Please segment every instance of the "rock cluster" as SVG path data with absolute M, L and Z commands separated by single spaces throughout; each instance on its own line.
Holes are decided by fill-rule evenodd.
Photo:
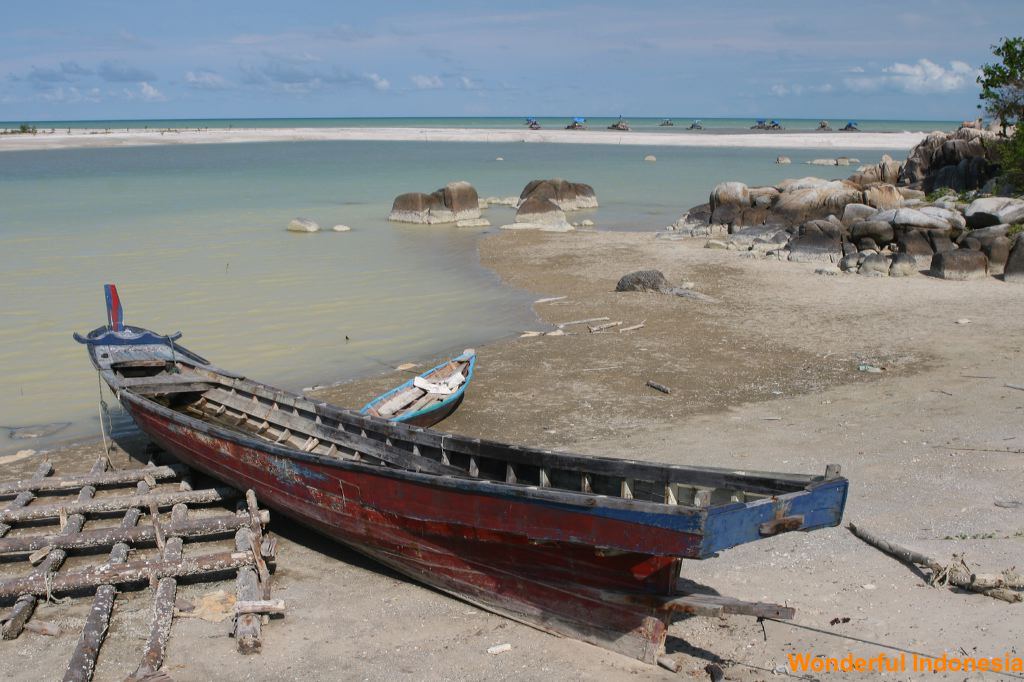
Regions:
M 712 191 L 709 204 L 695 207 L 670 229 L 684 229 L 694 236 L 702 223 L 711 233 L 717 223 L 728 229 L 728 237 L 708 241 L 706 247 L 745 250 L 800 262 L 836 263 L 841 270 L 869 276 L 908 276 L 923 271 L 943 279 L 965 280 L 1003 274 L 1005 282 L 1024 281 L 1024 239 L 1014 238 L 1010 226 L 1024 221 L 1024 199 L 1007 197 L 980 197 L 967 204 L 957 194 L 948 194 L 926 204 L 923 192 L 874 180 L 892 178 L 894 170 L 886 159 L 865 171 L 865 186 L 849 180 L 831 181 L 812 178 L 785 181 L 774 187 L 749 188 L 741 183 L 722 183 Z
M 939 188 L 949 188 L 959 192 L 982 188 L 992 177 L 995 171 L 995 143 L 998 138 L 995 132 L 970 128 L 962 128 L 952 133 L 936 132 L 931 133 L 911 151 L 898 179 L 901 184 L 922 189 L 927 193 Z
M 392 209 L 388 217 L 389 221 L 419 224 L 444 224 L 479 219 L 481 215 L 479 197 L 474 187 L 469 182 L 459 181 L 450 183 L 430 194 L 418 192 L 402 194 L 395 198 Z
M 501 227 L 505 229 L 536 229 L 544 231 L 569 231 L 574 229 L 567 219 L 564 212 L 597 207 L 598 203 L 595 192 L 591 186 L 581 183 L 575 183 L 560 179 L 534 180 L 527 184 L 520 195 L 514 224 Z

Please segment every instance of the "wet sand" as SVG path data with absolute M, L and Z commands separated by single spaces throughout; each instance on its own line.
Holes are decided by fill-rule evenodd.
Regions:
M 805 148 L 879 150 L 910 149 L 925 137 L 926 132 L 752 132 L 724 133 L 707 131 L 670 133 L 624 132 L 601 130 L 559 130 L 436 128 L 260 128 L 153 130 L 112 130 L 68 129 L 34 134 L 0 135 L 0 151 L 182 144 L 203 144 L 300 141 L 389 141 L 602 144 L 614 145 L 801 149 Z
M 578 232 L 569 234 L 501 233 L 481 242 L 481 260 L 510 284 L 559 301 L 537 304 L 535 331 L 551 330 L 553 323 L 600 316 L 646 327 L 629 333 L 592 334 L 580 326 L 566 328 L 572 335 L 507 339 L 481 348 L 478 373 L 461 409 L 441 426 L 450 431 L 583 452 L 671 462 L 814 473 L 835 462 L 852 481 L 846 519 L 945 561 L 960 552 L 980 572 L 994 573 L 1019 563 L 1024 543 L 1024 508 L 997 507 L 994 500 L 1023 500 L 1024 393 L 1004 384 L 1024 384 L 1024 290 L 994 279 L 955 283 L 920 276 L 906 279 L 818 276 L 813 265 L 741 258 L 736 252 L 702 249 L 703 240 L 665 241 L 648 234 Z M 271 527 L 281 538 L 275 595 L 288 601 L 289 615 L 265 629 L 264 652 L 255 658 L 237 655 L 226 625 L 179 619 L 173 627 L 167 669 L 173 679 L 517 679 L 673 679 L 674 675 L 585 644 L 546 635 L 411 583 L 345 550 L 276 519 Z M 926 586 L 918 573 L 864 545 L 840 527 L 807 534 L 787 534 L 726 551 L 714 560 L 685 563 L 684 576 L 741 599 L 775 601 L 797 608 L 795 623 L 813 630 L 746 618 L 682 619 L 671 627 L 668 649 L 699 680 L 708 661 L 718 661 L 732 680 L 762 680 L 792 652 L 826 655 L 897 653 L 881 644 L 932 654 L 1001 656 L 1019 643 L 1024 632 L 1021 605 Z M 67 624 L 72 630 L 55 638 L 27 634 L 15 642 L 0 642 L 0 673 L 10 679 L 58 678 L 76 640 L 87 602 L 45 607 L 39 618 Z M 120 679 L 136 665 L 146 631 L 150 596 L 143 593 L 119 598 L 97 679 Z M 708 303 L 655 294 L 612 292 L 621 274 L 650 266 L 718 301 Z M 353 407 L 410 375 L 394 372 L 323 390 L 318 396 Z M 87 469 L 93 445 L 55 454 L 57 465 Z M 10 466 L 14 475 L 32 471 L 37 457 Z M 644 387 L 648 378 L 673 388 L 671 396 Z M 188 586 L 182 595 L 191 599 L 218 586 Z M 512 651 L 492 657 L 487 647 L 509 642 Z M 857 371 L 863 361 L 885 369 L 876 375 Z M 815 631 L 826 630 L 880 644 L 853 641 Z M 4 575 L 24 567 L 1 564 Z

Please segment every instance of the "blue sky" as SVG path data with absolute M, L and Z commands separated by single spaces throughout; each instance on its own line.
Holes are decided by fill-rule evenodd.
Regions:
M 982 10 L 976 3 L 932 0 L 818 2 L 794 0 L 671 2 L 503 2 L 377 2 L 176 0 L 169 2 L 78 0 L 5 8 L 0 26 L 0 120 L 227 117 L 579 115 L 954 119 L 974 117 L 977 100 L 976 69 L 990 58 L 990 45 L 1011 31 L 1024 32 L 1024 0 L 989 0 Z

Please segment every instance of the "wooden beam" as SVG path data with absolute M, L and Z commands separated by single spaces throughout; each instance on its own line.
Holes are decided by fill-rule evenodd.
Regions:
M 143 495 L 114 496 L 91 500 L 80 500 L 75 503 L 57 503 L 42 505 L 34 505 L 26 508 L 0 511 L 0 522 L 15 522 L 57 518 L 63 514 L 67 515 L 123 511 L 135 507 L 147 508 L 152 503 L 161 508 L 170 507 L 177 503 L 200 504 L 224 501 L 236 497 L 238 492 L 232 488 L 222 487 L 197 491 L 154 493 Z
M 10 511 L 23 508 L 30 503 L 35 496 L 29 490 L 18 494 L 15 499 L 5 505 L 3 511 Z M 47 460 L 39 464 L 34 474 L 29 480 L 33 482 L 39 482 L 52 473 L 53 467 Z M 0 537 L 4 536 L 10 531 L 11 526 L 5 523 L 0 523 Z

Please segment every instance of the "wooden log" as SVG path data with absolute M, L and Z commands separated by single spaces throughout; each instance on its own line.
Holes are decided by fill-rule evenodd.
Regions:
M 0 497 L 23 492 L 49 492 L 79 489 L 87 485 L 95 487 L 102 486 L 112 486 L 133 484 L 150 475 L 155 481 L 174 478 L 183 472 L 184 467 L 180 465 L 159 467 L 134 469 L 94 474 L 66 475 L 24 479 L 13 481 L 0 482 Z
M 652 381 L 654 380 L 649 380 L 646 382 L 646 386 L 647 386 L 666 394 L 671 394 L 672 390 L 668 387 L 662 384 Z
M 645 327 L 646 320 L 644 320 L 639 323 L 631 326 L 620 328 L 617 332 L 622 333 L 637 330 Z
M 580 324 L 588 324 L 594 322 L 603 322 L 611 319 L 608 317 L 596 317 L 587 319 L 575 320 L 556 324 L 555 326 L 560 329 L 569 326 Z
M 147 508 L 151 503 L 161 508 L 170 507 L 177 503 L 196 504 L 219 502 L 234 498 L 239 491 L 226 487 L 195 491 L 152 493 L 144 495 L 116 496 L 106 497 L 100 499 L 73 503 L 58 503 L 43 505 L 34 505 L 26 508 L 0 511 L 0 522 L 16 522 L 58 518 L 63 514 L 107 513 L 126 510 L 135 507 Z
M 235 614 L 254 614 L 285 613 L 285 602 L 281 599 L 271 599 L 269 600 L 245 601 L 236 601 L 235 608 Z
M 233 633 L 238 651 L 243 654 L 250 654 L 259 653 L 261 646 L 261 620 L 259 615 L 252 613 L 243 613 L 236 616 Z M 236 602 L 247 602 L 260 601 L 263 596 L 259 583 L 258 573 L 252 565 L 239 568 L 236 579 Z M 235 537 L 235 545 L 238 552 L 253 554 L 254 543 L 251 528 L 245 526 L 237 531 Z
M 31 491 L 25 491 L 20 493 L 10 502 L 4 507 L 3 511 L 8 511 L 22 508 L 29 504 L 35 496 Z M 41 481 L 53 471 L 52 466 L 47 460 L 39 464 L 34 474 L 29 480 L 36 483 Z M 11 526 L 5 523 L 0 523 L 0 539 L 10 531 Z
M 18 638 L 34 612 L 37 602 L 37 595 L 25 593 L 19 596 L 16 602 L 0 628 L 0 636 L 7 640 Z M 54 549 L 49 552 L 40 566 L 35 569 L 35 573 L 47 578 L 60 568 L 67 556 L 66 550 Z M 81 530 L 85 522 L 85 516 L 80 513 L 72 513 L 67 518 L 66 523 L 62 524 L 62 534 L 73 535 Z M 95 496 L 95 488 L 89 484 L 81 488 L 77 500 L 80 505 L 89 502 Z M 95 462 L 90 473 L 99 474 L 106 470 L 109 463 L 104 456 Z
M 93 587 L 103 584 L 119 585 L 150 581 L 151 576 L 155 578 L 172 577 L 176 578 L 207 575 L 235 569 L 253 564 L 253 552 L 231 552 L 224 551 L 194 556 L 187 556 L 176 562 L 159 559 L 146 559 L 119 564 L 108 563 L 83 569 L 55 574 L 49 584 L 50 594 L 60 594 Z M 30 575 L 30 576 L 0 581 L 0 599 L 7 600 L 22 594 L 47 595 L 47 581 L 45 575 Z
M 262 525 L 257 518 L 259 510 L 255 493 L 251 488 L 245 492 L 246 507 L 250 517 L 249 528 L 251 532 L 250 541 L 250 549 L 254 558 L 254 563 L 260 583 L 262 599 L 270 599 L 270 576 L 268 567 L 263 557 L 261 549 L 263 542 Z
M 156 530 L 151 524 L 129 528 L 117 527 L 81 531 L 74 535 L 26 535 L 0 539 L 0 555 L 4 555 L 55 549 L 75 549 L 111 547 L 119 543 L 139 544 L 156 542 Z M 183 524 L 172 524 L 163 528 L 168 534 L 184 538 L 195 538 L 233 533 L 237 528 L 250 524 L 250 517 L 247 511 L 186 520 Z M 260 509 L 260 521 L 265 524 L 269 519 L 269 511 Z
M 622 325 L 622 321 L 616 321 L 587 327 L 591 333 L 594 333 L 608 329 Z
M 173 577 L 160 578 L 155 594 L 151 629 L 140 665 L 128 679 L 146 679 L 158 671 L 163 663 L 173 618 L 173 613 L 176 594 L 177 580 Z M 166 542 L 163 553 L 164 561 L 181 561 L 183 539 L 179 537 L 170 537 Z
M 97 589 L 90 611 L 75 649 L 64 673 L 63 682 L 88 682 L 92 679 L 99 651 L 105 638 L 109 624 L 110 616 L 116 596 L 116 588 L 111 585 L 100 585 Z M 129 548 L 125 542 L 117 542 L 110 552 L 109 561 L 113 564 L 122 563 L 127 560 Z M 141 515 L 139 509 L 133 508 L 126 511 L 121 523 L 121 529 L 129 529 L 135 527 Z M 144 480 L 137 482 L 137 490 L 141 495 L 150 492 L 150 484 Z

